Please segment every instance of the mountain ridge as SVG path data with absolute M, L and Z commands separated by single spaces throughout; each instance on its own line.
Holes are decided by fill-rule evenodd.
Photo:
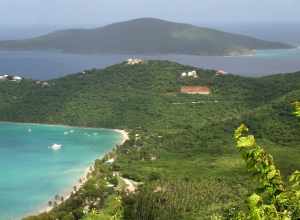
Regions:
M 257 49 L 273 49 L 292 48 L 292 46 L 284 43 L 266 41 L 243 35 L 229 33 L 208 28 L 199 27 L 194 25 L 183 23 L 177 23 L 154 18 L 141 18 L 133 20 L 115 23 L 92 29 L 70 29 L 57 31 L 31 39 L 8 41 L 0 41 L 0 49 L 13 50 L 20 50 L 51 49 L 74 53 L 112 53 L 145 54 L 166 54 L 170 53 L 179 54 L 208 55 L 229 55 L 233 53 L 250 53 Z

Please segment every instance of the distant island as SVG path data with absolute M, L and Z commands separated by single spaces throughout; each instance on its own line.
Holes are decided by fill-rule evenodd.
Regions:
M 252 54 L 259 49 L 284 49 L 293 48 L 293 46 L 283 43 L 266 41 L 243 35 L 228 33 L 212 29 L 199 27 L 190 24 L 176 23 L 153 18 L 143 18 L 117 23 L 94 29 L 73 29 L 57 31 L 49 34 L 29 39 L 21 40 L 0 41 L 0 50 L 57 50 L 70 53 L 98 54 L 180 54 L 221 56 L 225 55 Z

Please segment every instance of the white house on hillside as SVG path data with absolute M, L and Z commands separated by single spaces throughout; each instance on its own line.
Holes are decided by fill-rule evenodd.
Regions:
M 188 73 L 184 72 L 182 73 L 181 76 L 183 78 L 187 77 L 192 78 L 198 78 L 198 75 L 196 71 L 194 69 L 193 71 L 187 72 Z
M 186 77 L 187 75 L 186 71 L 185 73 L 184 71 L 181 75 L 181 77 Z
M 9 75 L 0 75 L 0 80 L 6 80 L 8 76 Z
M 226 74 L 227 74 L 227 72 L 223 70 L 217 70 L 216 73 L 217 76 L 222 76 Z
M 12 81 L 14 81 L 18 82 L 22 80 L 23 78 L 19 76 L 13 76 L 12 79 Z
M 23 80 L 23 78 L 19 76 L 4 75 L 0 75 L 0 80 L 6 80 L 16 82 L 21 82 L 19 81 Z
M 142 64 L 145 62 L 141 59 L 134 58 L 130 58 L 127 60 L 127 64 L 130 65 Z

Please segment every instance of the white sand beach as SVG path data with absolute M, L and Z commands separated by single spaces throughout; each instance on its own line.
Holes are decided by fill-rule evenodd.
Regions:
M 77 192 L 88 180 L 88 178 L 89 174 L 95 169 L 94 164 L 94 162 L 92 165 L 87 168 L 86 169 L 84 173 L 80 178 L 73 186 L 72 188 L 71 188 L 67 191 L 58 195 L 61 197 L 63 197 L 64 200 L 63 201 L 59 200 L 52 199 L 51 201 L 56 203 L 58 205 L 62 203 L 64 201 L 70 198 L 71 194 L 75 192 L 74 190 L 75 188 Z M 119 144 L 119 145 L 123 145 L 128 139 L 129 141 L 129 135 L 127 131 L 118 129 L 114 129 L 114 131 L 120 133 L 121 135 L 121 140 Z M 52 206 L 47 205 L 47 206 L 39 210 L 37 214 L 40 214 L 44 212 L 49 212 L 54 208 L 52 204 Z M 101 156 L 100 160 L 102 158 Z M 32 213 L 35 214 L 37 213 Z
M 122 139 L 120 145 L 123 145 L 128 139 L 129 141 L 129 135 L 127 131 L 118 129 L 114 129 L 114 131 L 118 132 L 122 135 Z

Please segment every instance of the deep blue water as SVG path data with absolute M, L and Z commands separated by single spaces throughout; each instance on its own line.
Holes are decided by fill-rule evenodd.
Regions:
M 88 55 L 68 54 L 56 52 L 47 52 L 35 51 L 19 52 L 21 51 L 10 52 L 0 51 L 0 74 L 4 74 L 6 73 L 20 75 L 24 77 L 36 79 L 47 79 L 56 78 L 65 75 L 82 71 L 86 69 L 97 68 L 103 68 L 123 61 L 132 56 L 133 55 Z M 294 49 L 290 50 L 278 50 L 258 51 L 256 56 L 241 56 L 233 57 L 211 56 L 174 55 L 154 55 L 150 56 L 136 55 L 136 57 L 140 57 L 146 59 L 158 59 L 175 61 L 184 64 L 196 66 L 201 68 L 216 69 L 223 69 L 226 71 L 234 74 L 250 76 L 258 76 L 299 71 L 300 69 L 300 49 Z
M 58 193 L 63 193 L 71 188 L 84 173 L 86 168 L 93 163 L 93 161 L 112 149 L 121 139 L 120 134 L 114 131 L 105 129 L 89 129 L 60 126 L 29 124 L 0 123 L 0 219 L 5 220 L 16 219 L 26 214 L 34 212 L 47 205 L 48 200 L 52 198 Z M 50 148 L 54 144 L 62 144 L 62 149 L 55 151 Z

